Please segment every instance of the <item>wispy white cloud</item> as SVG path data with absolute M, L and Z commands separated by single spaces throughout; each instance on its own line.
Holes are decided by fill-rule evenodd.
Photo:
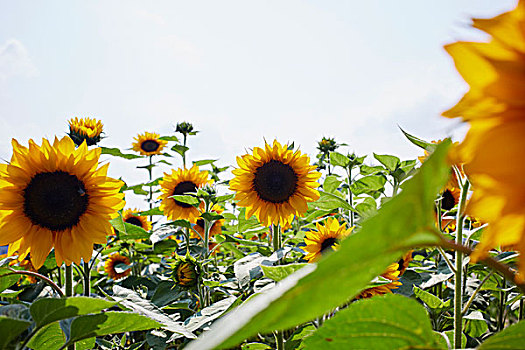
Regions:
M 32 61 L 28 51 L 24 45 L 19 41 L 15 39 L 8 39 L 0 48 L 0 80 L 4 80 L 12 76 L 16 76 L 33 77 L 38 76 L 39 72 L 37 68 Z

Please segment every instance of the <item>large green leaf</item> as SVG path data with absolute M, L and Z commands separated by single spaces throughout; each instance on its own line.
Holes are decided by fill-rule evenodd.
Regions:
M 37 326 L 37 327 L 41 327 L 52 322 L 63 319 L 70 318 L 75 316 L 98 312 L 107 308 L 111 307 L 117 303 L 102 299 L 83 297 L 70 297 L 68 298 L 43 298 L 36 301 L 31 305 L 30 309 L 31 315 Z
M 353 183 L 352 183 L 350 187 L 353 194 L 357 195 L 365 193 L 371 193 L 369 192 L 379 191 L 383 189 L 386 182 L 385 177 L 380 175 L 370 175 L 361 178 Z
M 63 332 L 58 322 L 54 322 L 45 326 L 38 331 L 31 339 L 27 346 L 33 349 L 37 349 L 58 350 L 64 345 L 66 341 L 66 337 Z
M 295 264 L 291 264 L 280 266 L 271 266 L 261 265 L 264 276 L 278 282 L 282 280 L 290 275 L 294 272 L 307 265 L 308 264 L 302 263 L 297 263 Z
M 391 172 L 395 171 L 400 165 L 401 163 L 399 158 L 395 156 L 389 155 L 383 155 L 375 154 L 374 152 L 374 158 L 379 161 L 379 162 L 385 166 L 385 168 Z
M 331 210 L 335 209 L 340 208 L 347 210 L 355 211 L 346 200 L 340 197 L 335 194 L 322 191 L 319 191 L 321 197 L 317 201 L 309 203 L 308 204 L 309 207 L 312 207 L 327 210 Z
M 525 321 L 521 321 L 518 323 L 510 326 L 499 333 L 492 336 L 479 346 L 478 350 L 492 350 L 525 349 Z
M 17 337 L 28 328 L 31 322 L 18 319 L 11 318 L 4 316 L 0 316 L 0 349 L 4 349 L 9 342 Z
M 347 308 L 337 313 L 334 318 L 328 320 L 312 335 L 304 340 L 305 349 L 373 349 L 377 350 L 414 349 L 443 349 L 432 329 L 430 321 L 425 310 L 417 301 L 403 296 L 391 294 L 383 297 L 376 297 L 359 301 L 352 304 Z
M 448 178 L 448 167 L 445 160 L 450 141 L 441 144 L 416 175 L 406 183 L 401 193 L 384 204 L 377 214 L 363 222 L 361 230 L 342 241 L 338 250 L 320 260 L 317 265 L 311 264 L 291 275 L 266 293 L 253 298 L 237 309 L 231 312 L 212 326 L 210 331 L 204 333 L 199 340 L 189 344 L 188 349 L 223 348 L 232 347 L 247 338 L 259 333 L 267 333 L 276 329 L 286 329 L 311 320 L 349 301 L 364 288 L 375 277 L 381 274 L 390 263 L 398 260 L 403 253 L 413 247 L 437 244 L 441 239 L 434 234 L 433 214 L 434 202 L 437 193 Z
M 22 275 L 16 275 L 18 274 L 12 275 L 6 275 L 12 273 L 12 272 L 9 268 L 0 267 L 0 292 L 1 292 L 7 289 L 13 285 L 19 280 Z
M 71 324 L 70 337 L 68 341 L 68 345 L 83 339 L 111 334 L 145 330 L 161 327 L 161 324 L 147 317 L 135 313 L 119 312 L 114 312 L 112 311 L 93 315 L 88 315 L 80 316 L 74 319 Z
M 132 240 L 150 238 L 150 233 L 142 228 L 138 226 L 125 222 L 123 220 L 121 216 L 118 217 L 110 220 L 110 222 L 115 229 L 119 232 L 119 237 L 124 240 L 128 239 Z

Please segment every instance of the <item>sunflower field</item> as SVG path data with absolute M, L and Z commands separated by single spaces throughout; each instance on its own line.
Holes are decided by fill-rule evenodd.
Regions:
M 11 159 L 0 166 L 0 349 L 391 349 L 525 349 L 525 180 L 521 163 L 525 154 L 525 0 L 520 1 L 515 9 L 491 19 L 473 19 L 473 26 L 489 35 L 487 42 L 456 42 L 445 47 L 470 89 L 456 105 L 443 112 L 444 117 L 459 118 L 470 126 L 463 142 L 424 140 L 401 128 L 399 137 L 421 151 L 419 159 L 402 159 L 390 154 L 362 155 L 348 152 L 346 144 L 325 136 L 317 142 L 317 154 L 305 155 L 296 145 L 272 140 L 250 145 L 230 167 L 215 159 L 192 159 L 191 145 L 200 137 L 190 122 L 179 122 L 171 136 L 144 131 L 122 147 L 107 147 L 102 121 L 94 118 L 70 118 L 67 136 L 22 144 L 13 138 Z M 144 179 L 141 183 L 127 183 L 125 173 L 118 180 L 107 175 L 113 159 L 132 163 Z M 124 199 L 134 197 L 142 206 L 128 207 Z

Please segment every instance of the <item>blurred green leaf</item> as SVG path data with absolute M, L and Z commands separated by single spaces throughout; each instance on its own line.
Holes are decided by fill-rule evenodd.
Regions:
M 291 264 L 279 266 L 271 266 L 261 265 L 262 270 L 265 277 L 269 278 L 277 282 L 282 280 L 301 268 L 307 265 L 306 263 L 294 263 L 296 264 Z
M 193 161 L 192 163 L 198 166 L 201 166 L 214 163 L 218 159 L 207 159 L 205 160 Z
M 108 154 L 113 156 L 122 157 L 120 158 L 130 159 L 143 158 L 143 156 L 136 155 L 132 154 L 125 154 L 121 152 L 118 148 L 112 148 L 100 147 L 101 151 L 101 154 Z
M 173 141 L 177 142 L 179 141 L 177 137 L 175 136 L 162 136 L 157 139 L 167 141 Z
M 480 350 L 492 350 L 515 349 L 525 349 L 525 321 L 523 320 L 518 323 L 512 325 L 506 328 L 497 334 L 493 335 L 481 344 L 478 348 Z
M 328 320 L 314 333 L 304 341 L 306 349 L 372 349 L 376 350 L 413 349 L 447 349 L 442 346 L 433 332 L 430 321 L 424 308 L 412 299 L 398 295 L 391 294 L 381 297 L 377 296 L 370 299 L 365 299 L 352 303 L 347 309 L 341 310 L 332 318 Z
M 194 206 L 198 206 L 200 204 L 200 200 L 196 197 L 192 195 L 174 195 L 170 197 L 168 197 L 173 199 L 176 201 Z
M 400 127 L 400 129 L 410 142 L 411 142 L 415 145 L 431 153 L 436 149 L 437 145 L 423 140 L 416 137 L 406 132 Z
M 384 176 L 370 175 L 361 178 L 358 180 L 352 183 L 350 187 L 352 192 L 356 195 L 359 195 L 365 193 L 370 193 L 370 192 L 383 190 L 386 180 Z
M 264 334 L 277 329 L 287 329 L 311 320 L 349 301 L 364 288 L 374 278 L 384 272 L 387 266 L 401 257 L 410 248 L 437 244 L 440 240 L 434 233 L 434 220 L 433 213 L 435 196 L 448 178 L 448 166 L 445 161 L 450 141 L 444 141 L 437 149 L 416 175 L 406 183 L 404 189 L 401 193 L 384 204 L 377 214 L 362 222 L 361 230 L 351 235 L 341 242 L 337 251 L 327 255 L 316 264 L 309 264 L 287 278 L 265 293 L 251 299 L 219 320 L 198 340 L 189 344 L 187 349 L 218 348 L 232 347 L 242 341 L 258 333 Z
M 364 164 L 360 166 L 360 173 L 363 175 L 373 175 L 381 173 L 384 171 L 384 168 L 380 166 L 369 166 Z
M 317 201 L 308 203 L 308 206 L 311 207 L 327 210 L 331 210 L 339 208 L 342 208 L 346 210 L 350 210 L 355 212 L 355 209 L 351 207 L 349 203 L 344 199 L 332 193 L 325 192 L 323 191 L 319 191 L 321 197 Z

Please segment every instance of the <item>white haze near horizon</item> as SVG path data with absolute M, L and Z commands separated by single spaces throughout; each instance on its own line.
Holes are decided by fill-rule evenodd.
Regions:
M 487 37 L 469 27 L 470 17 L 491 17 L 515 7 L 516 0 L 368 1 L 195 1 L 49 1 L 19 2 L 0 0 L 0 158 L 5 161 L 11 158 L 11 137 L 26 145 L 29 137 L 40 143 L 41 137 L 65 136 L 68 118 L 87 116 L 103 120 L 106 137 L 100 145 L 129 149 L 134 136 L 145 131 L 171 135 L 177 122 L 190 120 L 201 133 L 189 139 L 189 160 L 218 159 L 218 166 L 235 165 L 235 156 L 275 138 L 284 143 L 292 142 L 314 158 L 318 139 L 326 135 L 348 145 L 342 152 L 393 154 L 405 159 L 415 158 L 422 152 L 405 140 L 398 126 L 421 138 L 433 140 L 450 136 L 460 140 L 466 128 L 458 122 L 440 117 L 441 112 L 454 104 L 468 88 L 454 69 L 452 61 L 442 48 L 444 44 L 459 40 L 483 40 Z M 146 160 L 126 161 L 105 157 L 111 160 L 110 175 L 122 178 L 131 184 L 145 181 L 147 174 L 144 170 L 135 170 L 136 165 L 145 165 Z M 163 167 L 154 174 L 160 177 L 169 167 Z M 174 167 L 181 166 L 181 159 L 175 159 Z

